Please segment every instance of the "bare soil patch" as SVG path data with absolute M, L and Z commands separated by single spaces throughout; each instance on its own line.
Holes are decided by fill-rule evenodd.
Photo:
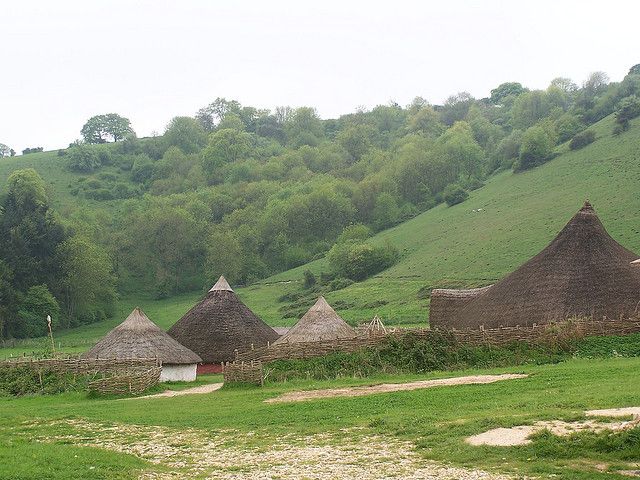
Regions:
M 591 420 L 570 422 L 558 421 L 541 421 L 537 422 L 532 425 L 523 425 L 510 428 L 496 428 L 467 438 L 466 443 L 476 446 L 482 445 L 495 446 L 516 446 L 531 443 L 530 436 L 544 430 L 548 430 L 552 433 L 559 436 L 567 436 L 573 433 L 587 430 L 594 432 L 600 432 L 606 430 L 619 431 L 634 427 L 638 425 L 638 421 L 624 421 L 604 423 Z
M 640 418 L 640 407 L 626 407 L 622 408 L 617 408 L 594 410 L 590 410 L 585 412 L 586 416 L 613 417 L 624 417 L 631 416 L 634 418 Z
M 223 383 L 213 383 L 211 384 L 203 385 L 187 389 L 174 391 L 172 390 L 167 390 L 163 392 L 156 394 L 130 398 L 127 400 L 136 399 L 144 399 L 155 398 L 172 397 L 185 395 L 202 394 L 210 393 L 219 389 L 223 386 Z
M 325 398 L 340 397 L 352 397 L 383 393 L 402 391 L 406 391 L 444 386 L 464 385 L 475 384 L 486 384 L 504 380 L 527 378 L 527 374 L 503 374 L 501 375 L 485 375 L 469 376 L 401 383 L 385 384 L 316 390 L 289 392 L 273 398 L 265 400 L 266 403 L 293 402 Z
M 328 433 L 305 436 L 284 435 L 261 442 L 255 442 L 262 434 L 254 432 L 244 433 L 231 430 L 208 432 L 192 429 L 177 429 L 155 426 L 94 423 L 82 420 L 63 420 L 55 422 L 33 422 L 26 424 L 29 438 L 47 442 L 70 442 L 135 455 L 161 467 L 140 473 L 140 480 L 198 478 L 233 480 L 251 478 L 292 480 L 301 478 L 318 480 L 341 479 L 386 479 L 391 478 L 433 480 L 506 480 L 510 477 L 479 470 L 454 467 L 425 460 L 416 453 L 411 443 L 388 437 L 368 433 L 362 429 L 351 429 Z M 45 436 L 39 428 L 65 426 L 63 433 Z

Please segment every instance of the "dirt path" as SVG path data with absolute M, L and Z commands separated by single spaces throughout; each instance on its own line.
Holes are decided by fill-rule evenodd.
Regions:
M 203 394 L 210 393 L 219 389 L 223 386 L 223 383 L 213 383 L 182 390 L 175 391 L 171 390 L 167 390 L 161 393 L 156 394 L 137 397 L 128 398 L 127 400 L 138 399 L 161 398 L 166 397 L 172 397 L 186 395 Z
M 265 400 L 266 403 L 294 402 L 325 398 L 340 397 L 352 397 L 383 393 L 402 391 L 406 391 L 444 386 L 464 385 L 475 384 L 486 384 L 504 380 L 527 378 L 527 374 L 503 374 L 501 375 L 483 375 L 459 377 L 392 384 L 385 384 L 316 390 L 289 392 L 273 398 Z
M 585 415 L 590 416 L 613 417 L 618 417 L 631 416 L 635 418 L 640 418 L 640 407 L 625 407 L 623 408 L 618 408 L 595 410 L 590 410 L 585 412 Z

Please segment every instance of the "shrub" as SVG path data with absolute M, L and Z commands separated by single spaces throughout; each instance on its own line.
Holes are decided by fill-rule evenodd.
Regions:
M 100 160 L 95 150 L 91 147 L 79 144 L 69 148 L 67 157 L 69 158 L 68 164 L 69 168 L 76 171 L 85 172 L 92 172 L 101 165 Z
M 0 396 L 19 396 L 31 394 L 55 394 L 67 391 L 77 391 L 83 389 L 86 385 L 87 381 L 87 377 L 64 373 L 57 373 L 54 371 L 45 369 L 39 373 L 33 368 L 25 366 L 19 367 L 4 367 L 0 368 Z
M 451 184 L 444 188 L 443 195 L 443 200 L 450 206 L 452 206 L 463 202 L 468 198 L 469 194 L 465 189 L 458 185 L 454 184 Z
M 16 330 L 12 332 L 14 336 L 19 338 L 45 336 L 48 332 L 47 321 L 47 315 L 51 315 L 55 325 L 60 321 L 60 308 L 56 299 L 50 292 L 45 284 L 30 287 L 24 299 L 21 303 L 17 313 L 20 321 L 16 326 Z
M 98 200 L 110 200 L 114 199 L 114 196 L 110 189 L 104 188 L 97 188 L 99 189 L 85 191 L 85 197 L 88 198 Z
M 303 272 L 304 278 L 304 289 L 308 289 L 312 287 L 316 284 L 316 278 L 314 274 L 310 270 L 306 270 Z
M 579 133 L 574 136 L 571 140 L 569 146 L 571 150 L 577 150 L 586 146 L 595 141 L 595 132 L 592 130 L 586 130 Z
M 399 256 L 397 251 L 392 245 L 388 244 L 383 247 L 375 246 L 365 242 L 354 240 L 343 240 L 334 245 L 329 252 L 328 256 L 329 262 L 336 273 L 341 276 L 349 279 L 359 281 L 386 269 L 393 265 L 397 260 Z
M 615 119 L 617 124 L 614 128 L 614 133 L 619 133 L 628 130 L 630 120 L 640 116 L 640 98 L 634 95 L 623 98 L 622 100 L 621 100 L 615 115 Z

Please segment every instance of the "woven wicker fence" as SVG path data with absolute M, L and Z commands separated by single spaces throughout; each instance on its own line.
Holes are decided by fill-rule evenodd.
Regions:
M 352 339 L 339 339 L 315 342 L 280 344 L 257 348 L 236 354 L 236 362 L 259 360 L 265 363 L 282 359 L 301 359 L 322 356 L 335 352 L 354 352 L 363 348 L 374 346 L 389 338 L 398 338 L 408 334 L 424 338 L 443 333 L 452 334 L 458 342 L 471 345 L 503 345 L 518 341 L 530 343 L 544 343 L 553 342 L 560 338 L 577 338 L 589 336 L 612 335 L 623 335 L 640 332 L 640 318 L 629 318 L 594 320 L 587 317 L 549 324 L 518 327 L 502 327 L 490 329 L 462 330 L 403 329 L 390 332 L 385 335 L 366 336 L 362 335 Z
M 89 382 L 88 387 L 90 392 L 102 394 L 139 394 L 158 383 L 161 372 L 161 367 L 155 366 L 153 367 L 132 367 L 117 374 Z
M 251 361 L 245 362 L 241 361 L 231 363 L 227 362 L 224 366 L 223 375 L 225 384 L 230 383 L 248 383 L 263 386 L 264 381 L 262 361 Z
M 91 377 L 101 376 L 104 378 L 99 378 L 88 383 L 88 390 L 104 394 L 138 394 L 159 382 L 161 367 L 156 358 L 142 359 L 85 359 L 78 357 L 74 357 L 43 359 L 20 358 L 0 362 L 0 368 L 17 368 L 26 367 L 38 372 L 51 371 L 61 374 L 67 373 Z

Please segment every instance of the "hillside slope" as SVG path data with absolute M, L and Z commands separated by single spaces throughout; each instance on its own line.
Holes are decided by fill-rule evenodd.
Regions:
M 629 131 L 619 136 L 612 136 L 613 119 L 609 117 L 590 128 L 597 132 L 597 141 L 581 150 L 571 151 L 565 146 L 561 147 L 562 154 L 543 166 L 521 173 L 503 172 L 490 179 L 483 188 L 473 192 L 467 201 L 452 207 L 441 205 L 374 237 L 376 242 L 390 241 L 402 251 L 402 259 L 398 264 L 376 277 L 329 294 L 327 299 L 337 305 L 339 312 L 349 321 L 363 321 L 378 313 L 389 323 L 426 323 L 428 315 L 428 300 L 418 298 L 420 289 L 449 286 L 477 286 L 489 284 L 502 277 L 544 248 L 587 199 L 592 202 L 603 223 L 614 239 L 633 251 L 640 252 L 640 122 L 636 120 Z M 309 269 L 317 273 L 328 268 L 325 259 L 273 276 L 263 283 L 242 290 L 243 297 L 260 314 L 271 323 L 278 323 L 280 303 L 275 300 L 284 293 L 299 288 L 304 270 Z
M 368 320 L 378 313 L 387 324 L 425 325 L 428 317 L 428 288 L 487 285 L 502 277 L 544 248 L 587 199 L 591 201 L 605 226 L 614 239 L 633 251 L 640 252 L 640 120 L 635 120 L 629 131 L 617 137 L 612 135 L 613 119 L 609 117 L 591 127 L 597 134 L 597 141 L 581 150 L 569 151 L 566 145 L 561 147 L 561 155 L 541 167 L 522 173 L 503 172 L 491 178 L 485 186 L 473 192 L 467 201 L 452 207 L 441 205 L 374 237 L 373 242 L 390 241 L 402 251 L 402 259 L 393 267 L 371 279 L 328 294 L 327 299 L 346 320 L 355 323 Z M 168 328 L 197 301 L 200 291 L 159 301 L 134 295 L 121 299 L 116 317 L 108 321 L 58 333 L 57 339 L 64 346 L 82 349 L 118 323 L 136 306 L 142 307 L 151 318 L 164 328 Z M 247 305 L 271 325 L 293 325 L 295 318 L 284 319 L 280 309 L 288 304 L 278 299 L 286 293 L 302 291 L 303 272 L 308 269 L 318 274 L 329 269 L 326 260 L 322 259 L 274 276 L 257 284 L 236 290 Z M 42 174 L 53 191 L 63 190 L 74 175 L 61 171 L 54 153 L 4 159 L 21 167 L 32 166 Z M 73 208 L 72 196 L 59 198 L 54 195 L 56 205 Z M 5 176 L 12 169 L 8 162 L 0 165 L 0 175 Z

